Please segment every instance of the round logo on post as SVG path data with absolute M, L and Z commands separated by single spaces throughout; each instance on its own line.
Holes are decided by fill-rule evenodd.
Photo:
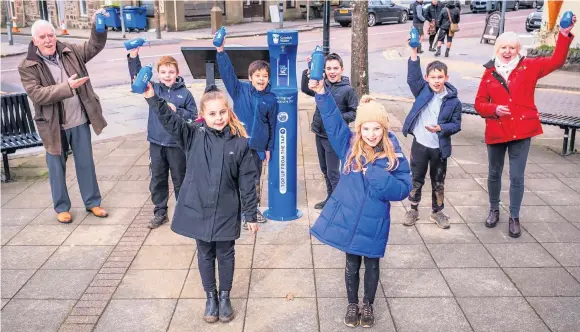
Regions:
M 286 129 L 285 128 L 281 128 L 280 130 L 280 134 L 284 135 L 286 133 Z
M 286 122 L 287 120 L 288 122 L 289 115 L 288 117 L 288 113 L 284 112 L 280 112 L 277 117 L 278 121 L 282 123 Z

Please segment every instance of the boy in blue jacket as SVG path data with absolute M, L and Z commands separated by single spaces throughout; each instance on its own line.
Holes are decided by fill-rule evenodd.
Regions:
M 259 201 L 261 196 L 260 178 L 262 171 L 262 163 L 270 161 L 270 154 L 274 147 L 274 135 L 276 128 L 278 106 L 276 97 L 270 90 L 269 77 L 270 67 L 268 63 L 262 60 L 257 60 L 251 63 L 248 69 L 250 83 L 240 81 L 237 77 L 230 59 L 226 52 L 224 52 L 225 39 L 220 47 L 216 47 L 218 68 L 223 81 L 228 92 L 234 103 L 234 111 L 243 124 L 249 136 L 249 147 L 255 151 L 254 155 L 257 168 L 256 189 Z M 256 219 L 260 223 L 267 222 L 260 211 Z
M 461 115 L 462 105 L 457 96 L 457 89 L 448 82 L 448 67 L 440 61 L 431 62 L 427 67 L 425 78 L 422 76 L 419 57 L 416 48 L 412 48 L 410 58 L 408 62 L 408 75 L 407 82 L 416 99 L 404 122 L 403 133 L 406 137 L 410 132 L 414 137 L 411 149 L 411 160 L 410 164 L 412 173 L 413 187 L 409 196 L 411 207 L 406 216 L 405 225 L 410 226 L 414 225 L 419 218 L 418 206 L 421 200 L 421 191 L 429 168 L 432 187 L 432 213 L 429 219 L 443 229 L 449 228 L 449 217 L 443 213 L 444 203 L 444 184 L 447 168 L 447 160 L 451 155 L 451 136 L 461 131 Z
M 151 175 L 150 186 L 151 198 L 154 205 L 154 216 L 148 227 L 154 229 L 168 221 L 167 215 L 169 192 L 169 186 L 168 177 L 171 172 L 176 201 L 186 173 L 186 157 L 184 152 L 162 125 L 155 113 L 157 110 L 150 107 L 148 121 L 148 134 L 147 138 L 150 143 L 150 171 Z M 185 120 L 191 123 L 197 116 L 197 109 L 195 101 L 191 93 L 184 84 L 183 78 L 179 76 L 178 62 L 172 56 L 162 56 L 157 64 L 159 82 L 152 82 L 155 94 L 166 101 L 171 109 Z M 127 55 L 129 70 L 132 81 L 141 69 L 141 64 L 138 53 L 140 48 L 136 48 Z

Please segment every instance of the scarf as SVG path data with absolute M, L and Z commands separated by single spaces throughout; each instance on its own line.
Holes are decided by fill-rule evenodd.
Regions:
M 518 55 L 508 63 L 503 63 L 499 57 L 497 55 L 494 59 L 494 64 L 497 72 L 507 81 L 511 73 L 515 68 L 519 62 L 522 56 Z

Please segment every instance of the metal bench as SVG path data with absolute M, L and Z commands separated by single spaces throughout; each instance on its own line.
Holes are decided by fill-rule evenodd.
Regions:
M 27 94 L 21 93 L 19 94 L 1 95 L 1 132 L 2 136 L 1 143 L 1 150 L 6 181 L 11 181 L 8 158 L 8 154 L 14 153 L 16 150 L 21 149 L 42 146 L 42 141 L 36 130 L 28 101 Z
M 563 145 L 561 154 L 564 156 L 569 155 L 576 152 L 575 147 L 575 142 L 576 130 L 580 128 L 580 117 L 562 115 L 545 113 L 539 112 L 541 124 L 557 126 L 564 130 Z M 476 111 L 473 104 L 467 104 L 463 103 L 462 114 L 479 115 Z

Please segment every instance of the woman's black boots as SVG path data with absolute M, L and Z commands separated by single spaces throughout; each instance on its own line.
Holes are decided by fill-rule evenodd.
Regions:
M 206 304 L 206 306 L 203 318 L 205 322 L 210 323 L 214 323 L 218 321 L 219 317 L 219 310 L 218 295 L 216 290 L 210 292 L 206 292 L 207 299 Z
M 513 238 L 517 238 L 520 237 L 521 233 L 520 224 L 519 218 L 511 218 L 510 216 L 509 221 L 509 236 Z
M 220 291 L 219 294 L 219 320 L 224 323 L 231 321 L 234 317 L 233 309 L 232 308 L 230 298 L 230 292 L 228 291 Z
M 499 210 L 490 210 L 490 211 L 485 223 L 485 226 L 489 228 L 494 228 L 497 224 L 499 221 Z

